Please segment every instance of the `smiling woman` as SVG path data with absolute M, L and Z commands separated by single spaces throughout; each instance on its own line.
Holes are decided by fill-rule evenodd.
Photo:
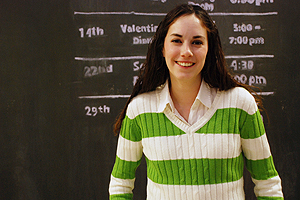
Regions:
M 226 70 L 225 60 L 217 27 L 207 13 L 199 6 L 183 4 L 170 11 L 160 24 L 150 44 L 146 60 L 133 91 L 115 125 L 115 133 L 120 133 L 118 142 L 116 160 L 112 173 L 109 191 L 111 199 L 132 199 L 135 176 L 135 171 L 141 161 L 142 154 L 144 154 L 147 162 L 147 200 L 171 200 L 175 199 L 186 200 L 209 200 L 213 199 L 234 200 L 246 199 L 243 188 L 243 178 L 244 160 L 255 184 L 255 192 L 258 199 L 283 199 L 281 187 L 281 180 L 275 168 L 260 113 L 255 100 L 246 87 L 234 80 Z
M 170 74 L 170 93 L 176 109 L 183 118 L 188 121 L 190 110 L 198 92 L 201 84 L 201 70 L 203 69 L 208 49 L 207 31 L 205 27 L 199 19 L 193 14 L 180 17 L 170 26 L 164 42 L 163 54 Z
M 204 65 L 206 56 L 208 49 L 208 43 L 206 30 L 199 19 L 194 15 L 188 15 L 181 17 L 177 20 L 171 25 L 167 34 L 164 42 L 163 55 L 165 57 L 166 63 L 170 73 L 171 82 L 175 81 L 174 79 L 189 81 L 191 85 L 198 85 L 197 91 L 199 88 L 201 80 L 201 75 L 200 73 Z

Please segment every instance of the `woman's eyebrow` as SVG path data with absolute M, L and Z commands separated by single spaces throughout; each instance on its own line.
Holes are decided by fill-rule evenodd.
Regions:
M 174 36 L 182 38 L 183 36 L 177 33 L 173 33 L 169 36 Z M 192 37 L 195 39 L 202 38 L 204 39 L 205 37 L 201 35 L 197 35 Z
M 202 39 L 203 38 L 204 39 L 206 37 L 199 35 L 195 36 L 193 36 L 194 39 L 198 39 L 198 38 Z
M 182 36 L 182 35 L 175 33 L 174 33 L 169 36 L 183 37 Z

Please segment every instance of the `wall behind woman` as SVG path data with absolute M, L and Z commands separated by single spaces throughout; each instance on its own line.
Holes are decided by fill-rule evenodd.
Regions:
M 64 1 L 29 0 L 31 1 L 11 0 L 0 2 L 0 56 L 1 62 L 0 115 L 0 196 L 7 199 L 108 199 L 108 182 L 114 161 L 117 137 L 113 136 L 112 127 L 115 118 L 125 103 L 127 97 L 130 92 L 139 68 L 145 57 L 149 40 L 155 31 L 155 27 L 167 11 L 173 8 L 175 4 L 186 2 L 177 0 L 119 1 L 116 5 L 114 1 L 93 0 L 85 1 L 74 0 Z M 272 92 L 263 94 L 264 102 L 269 118 L 269 124 L 265 113 L 263 115 L 275 163 L 281 177 L 286 199 L 296 199 L 300 189 L 299 164 L 299 125 L 298 121 L 299 105 L 299 34 L 298 12 L 300 5 L 299 1 L 247 1 L 248 3 L 233 0 L 223 1 L 202 0 L 193 2 L 203 6 L 209 11 L 219 27 L 229 67 L 241 81 L 256 81 L 262 92 Z M 145 199 L 145 188 L 146 180 L 144 161 L 137 172 L 137 180 L 134 199 Z M 248 199 L 254 199 L 249 176 L 247 174 L 245 186 Z M 244 25 L 252 26 L 252 30 L 244 29 Z M 255 13 L 254 17 L 240 13 Z M 245 62 L 247 70 L 243 69 Z
M 69 2 L 65 1 L 39 1 L 35 0 L 25 1 L 0 1 L 0 51 L 1 65 L 0 69 L 1 95 L 0 139 L 1 143 L 0 148 L 1 159 L 0 164 L 0 199 L 69 199 L 69 153 L 70 143 L 72 135 L 72 121 L 70 90 L 72 63 L 74 56 L 74 27 Z

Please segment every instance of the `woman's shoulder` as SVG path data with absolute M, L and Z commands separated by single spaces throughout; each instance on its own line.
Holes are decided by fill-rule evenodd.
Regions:
M 235 96 L 240 99 L 243 100 L 247 100 L 252 101 L 254 100 L 254 96 L 246 89 L 243 87 L 235 87 L 227 91 L 228 93 L 228 95 Z
M 222 99 L 221 103 L 223 106 L 224 107 L 230 107 L 239 108 L 249 113 L 250 114 L 254 114 L 257 110 L 257 105 L 254 96 L 246 89 L 242 87 L 237 87 L 224 91 L 223 91 L 221 95 L 221 99 Z
M 145 113 L 153 113 L 158 112 L 159 102 L 159 98 L 160 88 L 159 88 L 154 91 L 152 91 L 140 94 L 133 98 L 129 104 L 127 110 L 127 114 L 129 118 L 134 118 L 139 115 Z
M 155 90 L 155 91 L 148 92 L 144 93 L 138 95 L 132 99 L 129 105 L 134 106 L 139 106 L 151 103 L 151 102 L 156 101 L 157 97 L 157 92 L 159 92 Z

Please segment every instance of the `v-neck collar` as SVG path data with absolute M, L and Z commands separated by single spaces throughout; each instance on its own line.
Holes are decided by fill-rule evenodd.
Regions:
M 163 112 L 166 116 L 172 123 L 183 131 L 187 133 L 193 133 L 195 132 L 205 125 L 211 118 L 214 114 L 216 112 L 218 103 L 221 97 L 222 91 L 217 90 L 217 93 L 211 106 L 205 114 L 195 123 L 191 125 L 182 121 L 173 113 L 171 109 L 168 109 L 165 107 L 161 110 L 162 107 L 159 108 L 160 112 Z

